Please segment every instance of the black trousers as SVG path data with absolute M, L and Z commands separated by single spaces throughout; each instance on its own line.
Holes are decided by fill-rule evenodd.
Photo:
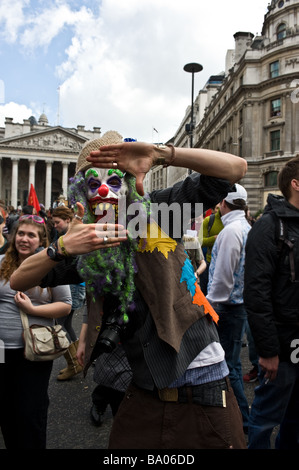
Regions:
M 48 393 L 48 388 L 53 362 L 54 361 L 32 362 L 25 359 L 23 353 L 23 349 L 5 349 L 5 362 L 0 364 L 0 425 L 4 440 L 7 449 L 46 449 L 46 443 L 47 417 L 49 402 Z
M 99 412 L 104 413 L 108 405 L 110 404 L 113 416 L 115 416 L 119 406 L 125 395 L 125 393 L 111 388 L 100 385 L 97 386 L 92 393 L 92 401 L 96 406 Z

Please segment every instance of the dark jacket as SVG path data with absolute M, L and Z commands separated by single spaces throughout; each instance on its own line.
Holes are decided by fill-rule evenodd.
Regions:
M 253 226 L 249 233 L 246 248 L 245 275 L 244 301 L 248 316 L 249 323 L 254 339 L 257 352 L 261 357 L 267 358 L 279 355 L 281 360 L 290 360 L 290 356 L 293 349 L 291 345 L 292 339 L 299 339 L 299 210 L 286 201 L 283 197 L 269 194 L 267 204 L 263 215 Z M 289 249 L 285 243 L 280 247 L 278 236 L 278 226 L 279 220 L 276 216 L 282 219 L 287 230 L 287 239 L 294 241 L 295 282 L 291 280 L 290 257 Z

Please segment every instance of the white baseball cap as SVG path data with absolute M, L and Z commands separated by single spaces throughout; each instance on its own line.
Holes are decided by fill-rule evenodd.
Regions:
M 229 203 L 234 204 L 234 200 L 239 199 L 243 200 L 246 204 L 247 200 L 247 192 L 244 187 L 239 184 L 235 184 L 236 191 L 230 192 L 229 192 L 225 198 L 225 201 Z

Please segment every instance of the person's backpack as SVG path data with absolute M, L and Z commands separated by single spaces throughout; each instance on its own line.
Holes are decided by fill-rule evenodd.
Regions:
M 208 227 L 208 236 L 210 235 L 210 231 L 214 223 L 215 217 L 215 213 L 212 213 L 209 218 Z
M 208 228 L 207 226 L 208 234 L 208 238 L 210 234 L 210 231 L 214 223 L 215 217 L 215 213 L 211 213 L 211 215 L 209 217 Z M 207 251 L 208 251 L 207 247 L 202 247 L 202 251 L 205 259 L 206 259 Z

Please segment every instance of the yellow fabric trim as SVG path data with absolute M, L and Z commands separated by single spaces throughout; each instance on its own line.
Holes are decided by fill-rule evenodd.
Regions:
M 177 242 L 171 238 L 159 227 L 157 223 L 153 221 L 149 224 L 147 224 L 147 234 L 146 238 L 141 238 L 139 242 L 138 249 L 139 252 L 153 252 L 155 248 L 164 255 L 167 260 L 169 252 L 176 250 Z

